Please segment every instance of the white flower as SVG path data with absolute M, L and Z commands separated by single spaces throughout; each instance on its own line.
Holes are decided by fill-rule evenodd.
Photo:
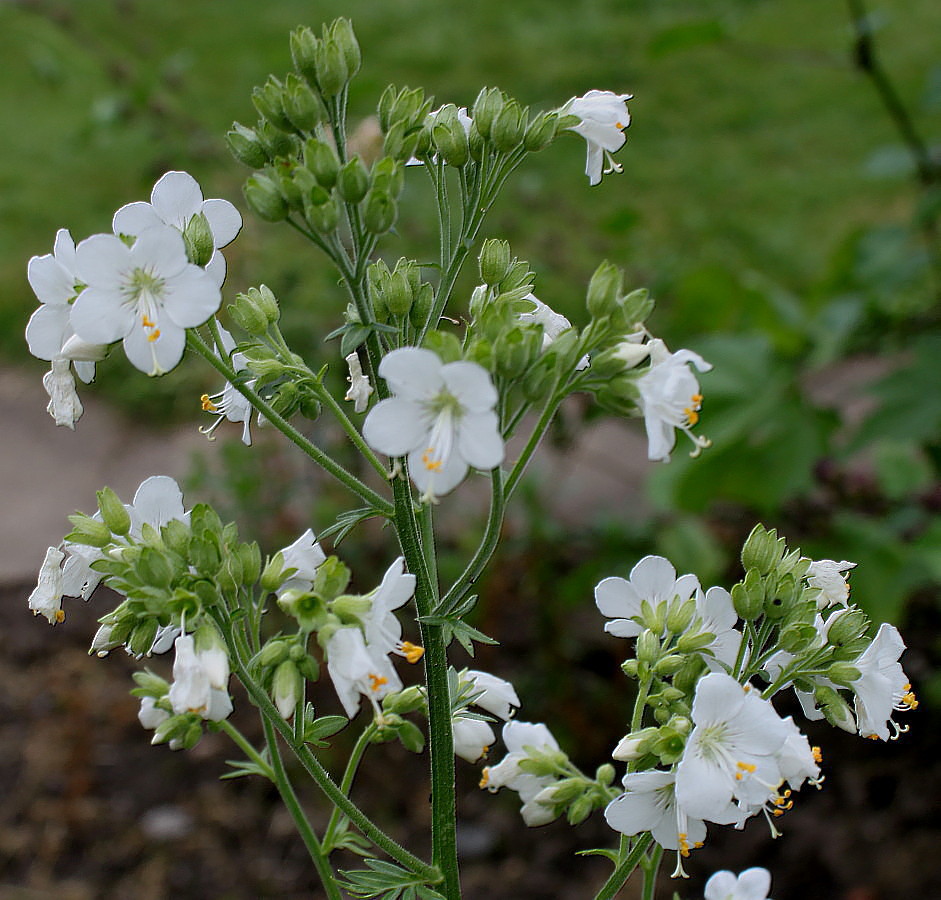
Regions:
M 38 358 L 52 362 L 51 370 L 43 377 L 43 384 L 50 397 L 48 411 L 58 424 L 73 428 L 83 412 L 75 387 L 70 365 L 74 363 L 76 373 L 83 382 L 91 382 L 95 373 L 95 361 L 104 357 L 107 347 L 87 344 L 75 337 L 70 318 L 71 306 L 82 287 L 75 273 L 75 245 L 68 230 L 61 229 L 57 232 L 53 254 L 31 257 L 28 267 L 28 280 L 41 305 L 32 315 L 26 329 L 26 338 L 31 353 Z
M 222 391 L 212 395 L 204 394 L 200 398 L 203 411 L 215 414 L 217 418 L 213 424 L 198 430 L 214 441 L 213 433 L 224 419 L 234 423 L 243 423 L 242 442 L 247 446 L 251 446 L 252 440 L 250 430 L 251 417 L 253 408 L 249 400 L 229 382 Z M 246 359 L 243 353 L 233 353 L 235 342 L 230 333 L 220 326 L 219 331 L 223 347 L 215 349 L 218 355 L 231 363 L 232 367 L 236 373 L 246 368 Z M 256 380 L 245 382 L 248 387 L 254 387 Z
M 187 329 L 201 325 L 217 311 L 221 301 L 220 288 L 204 270 L 188 261 L 182 236 L 177 230 L 165 225 L 156 225 L 142 232 L 131 248 L 115 235 L 94 235 L 77 245 L 74 270 L 86 287 L 77 297 L 71 309 L 71 323 L 80 339 L 92 344 L 109 344 L 122 338 L 124 350 L 135 367 L 151 375 L 163 374 L 176 366 L 183 355 Z
M 851 569 L 856 567 L 856 563 L 846 561 L 821 560 L 811 562 L 806 580 L 811 587 L 820 589 L 821 593 L 817 600 L 817 609 L 822 609 L 832 606 L 847 606 L 850 593 L 850 588 L 846 575 Z
M 125 506 L 131 518 L 130 535 L 135 538 L 140 538 L 144 524 L 151 526 L 158 532 L 171 521 L 176 520 L 188 523 L 189 514 L 184 508 L 182 491 L 175 480 L 168 476 L 150 476 L 141 483 L 136 492 L 131 504 Z
M 770 805 L 775 807 L 782 778 L 777 756 L 789 736 L 788 729 L 769 702 L 761 699 L 756 691 L 748 690 L 724 673 L 714 672 L 703 677 L 697 684 L 691 715 L 694 726 L 676 770 L 677 800 L 688 815 L 725 825 L 740 819 L 742 809 L 750 814 Z
M 770 889 L 771 879 L 770 873 L 765 868 L 755 867 L 743 871 L 737 876 L 729 870 L 718 871 L 711 876 L 706 883 L 704 893 L 704 900 L 770 900 L 768 893 Z
M 295 573 L 288 578 L 278 590 L 279 596 L 290 590 L 305 592 L 311 591 L 317 568 L 325 561 L 326 557 L 316 539 L 313 530 L 308 528 L 295 542 L 280 551 L 283 559 L 285 569 L 290 568 L 296 569 Z
M 889 724 L 893 726 L 893 738 L 901 731 L 892 718 L 893 712 L 914 709 L 917 705 L 917 701 L 902 667 L 898 661 L 906 647 L 896 627 L 883 622 L 872 642 L 853 664 L 861 673 L 859 678 L 851 684 L 855 697 L 855 709 L 859 734 L 865 737 L 886 740 L 890 738 Z
M 642 602 L 647 601 L 654 610 L 662 602 L 668 607 L 675 602 L 686 602 L 699 588 L 698 579 L 693 575 L 684 575 L 678 578 L 672 564 L 663 557 L 648 555 L 636 564 L 630 574 L 630 580 L 614 577 L 605 578 L 595 588 L 596 604 L 603 615 L 613 620 L 605 624 L 605 631 L 619 637 L 637 637 L 645 627 L 639 621 Z
M 703 656 L 710 669 L 718 670 L 717 661 L 729 670 L 735 664 L 743 636 L 735 627 L 739 620 L 730 594 L 725 588 L 714 586 L 703 592 L 700 588 L 696 594 L 696 618 L 693 624 L 698 632 L 709 632 L 716 636 L 704 649 Z
M 621 172 L 622 168 L 610 155 L 622 147 L 626 139 L 623 131 L 630 125 L 630 115 L 625 101 L 632 99 L 631 94 L 619 94 L 609 91 L 591 90 L 583 96 L 570 99 L 562 109 L 562 113 L 579 117 L 581 121 L 570 128 L 586 139 L 587 145 L 586 173 L 592 186 L 598 184 L 604 174 Z
M 572 328 L 571 322 L 563 315 L 552 310 L 549 306 L 538 299 L 534 294 L 530 293 L 523 299 L 532 303 L 534 308 L 531 312 L 519 313 L 518 318 L 520 322 L 537 324 L 543 327 L 543 350 L 549 347 L 554 340 L 564 332 Z M 586 354 L 576 365 L 576 371 L 580 371 L 588 367 L 590 361 Z
M 494 733 L 487 722 L 462 715 L 456 715 L 452 721 L 452 731 L 455 754 L 470 763 L 474 763 L 487 754 L 495 739 Z
M 345 357 L 349 370 L 348 380 L 350 387 L 343 398 L 354 403 L 354 412 L 359 413 L 364 412 L 368 405 L 369 398 L 373 391 L 368 378 L 363 372 L 358 354 L 354 351 Z
M 200 654 L 195 653 L 193 636 L 183 634 L 175 640 L 175 657 L 173 665 L 173 683 L 170 687 L 168 695 L 169 701 L 175 714 L 195 713 L 208 720 L 219 721 L 228 717 L 232 710 L 231 700 L 226 690 L 213 684 L 211 673 Z
M 202 214 L 209 226 L 212 236 L 213 255 L 204 268 L 219 287 L 225 279 L 226 267 L 225 261 L 219 250 L 235 239 L 243 224 L 238 210 L 229 202 L 221 199 L 203 200 L 201 188 L 194 178 L 185 172 L 172 171 L 163 175 L 156 183 L 151 194 L 151 202 L 134 202 L 121 207 L 113 217 L 114 234 L 138 237 L 147 229 L 157 225 L 169 225 L 183 233 L 195 216 Z
M 364 423 L 363 434 L 370 447 L 390 456 L 407 456 L 410 475 L 426 500 L 431 501 L 453 489 L 465 476 L 469 466 L 483 470 L 493 469 L 504 460 L 504 448 L 494 407 L 498 398 L 488 372 L 476 363 L 461 360 L 444 365 L 435 352 L 423 348 L 407 347 L 392 351 L 381 360 L 378 371 L 387 382 L 395 396 L 381 401 L 371 410 Z
M 694 456 L 711 443 L 707 439 L 693 435 L 691 429 L 698 421 L 702 398 L 698 382 L 689 365 L 704 373 L 713 367 L 695 352 L 684 349 L 671 354 L 661 340 L 653 339 L 644 345 L 650 357 L 651 365 L 637 381 L 640 397 L 639 404 L 644 417 L 648 440 L 648 455 L 651 460 L 669 461 L 670 454 L 675 444 L 675 429 L 683 430 L 695 445 Z
M 467 670 L 461 673 L 461 680 L 472 684 L 472 690 L 476 695 L 471 702 L 477 706 L 505 721 L 509 720 L 513 714 L 515 708 L 520 708 L 520 701 L 513 685 L 509 682 L 492 674 L 477 670 Z
M 425 651 L 421 647 L 401 640 L 401 624 L 394 611 L 409 601 L 415 592 L 416 577 L 404 571 L 404 557 L 398 557 L 387 570 L 379 586 L 367 596 L 371 603 L 369 612 L 362 616 L 366 643 L 372 652 L 384 654 L 393 652 L 404 657 L 411 663 L 417 663 Z
M 512 720 L 505 723 L 501 734 L 508 753 L 500 763 L 483 770 L 480 786 L 494 792 L 503 786 L 517 792 L 522 803 L 521 814 L 528 827 L 546 824 L 556 818 L 552 808 L 535 800 L 537 795 L 556 781 L 553 775 L 536 775 L 525 772 L 520 766 L 521 762 L 531 757 L 533 753 L 560 752 L 559 745 L 547 727 L 541 723 L 528 723 Z
M 150 730 L 154 730 L 171 715 L 164 709 L 156 706 L 156 698 L 149 696 L 141 697 L 141 702 L 138 714 L 138 719 L 143 728 Z
M 666 850 L 676 851 L 683 857 L 688 856 L 691 850 L 702 846 L 706 836 L 706 826 L 702 819 L 689 817 L 676 800 L 675 774 L 671 772 L 650 771 L 627 774 L 622 781 L 625 792 L 613 800 L 606 808 L 604 813 L 605 819 L 611 828 L 626 835 L 634 835 L 649 831 L 657 843 Z
M 63 592 L 63 583 L 61 564 L 65 557 L 63 552 L 54 547 L 49 547 L 47 551 L 39 573 L 37 587 L 31 592 L 28 602 L 28 608 L 32 610 L 34 615 L 42 614 L 50 623 L 54 625 L 64 620 L 65 614 L 61 607 Z
M 381 715 L 378 703 L 385 695 L 402 690 L 402 683 L 391 662 L 386 654 L 368 646 L 361 628 L 353 626 L 338 628 L 325 644 L 328 671 L 347 716 L 351 719 L 357 714 L 361 696 L 365 696 L 371 703 L 377 718 Z

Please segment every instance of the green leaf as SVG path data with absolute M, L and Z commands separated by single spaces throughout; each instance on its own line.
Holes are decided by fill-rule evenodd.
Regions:
M 273 773 L 268 765 L 262 766 L 256 762 L 249 760 L 225 760 L 226 764 L 234 770 L 219 776 L 221 780 L 229 780 L 252 775 L 256 775 L 264 778 L 273 781 Z
M 347 881 L 339 881 L 339 886 L 353 897 L 363 899 L 380 897 L 384 900 L 405 900 L 410 897 L 419 898 L 423 900 L 444 900 L 443 896 L 431 888 L 423 878 L 392 863 L 383 860 L 366 859 L 367 869 L 353 870 L 344 870 L 340 873 Z
M 304 742 L 316 744 L 321 747 L 329 746 L 324 739 L 336 734 L 348 724 L 348 720 L 345 716 L 331 715 L 322 717 L 304 723 Z

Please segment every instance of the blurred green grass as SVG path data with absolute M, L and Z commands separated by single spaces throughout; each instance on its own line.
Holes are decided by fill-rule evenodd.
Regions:
M 245 0 L 146 3 L 133 0 L 85 0 L 81 4 L 43 1 L 0 4 L 2 142 L 0 151 L 0 354 L 23 357 L 22 328 L 35 302 L 24 278 L 28 256 L 49 251 L 56 228 L 69 227 L 77 239 L 109 228 L 111 212 L 123 203 L 146 197 L 155 178 L 169 168 L 186 168 L 200 180 L 207 195 L 240 200 L 241 169 L 225 152 L 221 137 L 234 118 L 253 123 L 250 88 L 289 66 L 289 28 L 346 14 L 354 20 L 366 61 L 352 93 L 353 115 L 368 116 L 387 81 L 422 86 L 441 101 L 470 104 L 482 84 L 495 84 L 534 106 L 551 107 L 594 87 L 633 92 L 633 124 L 621 156 L 625 171 L 591 190 L 582 172 L 584 147 L 580 139 L 564 139 L 519 174 L 490 221 L 489 232 L 507 236 L 537 270 L 539 295 L 578 320 L 585 282 L 601 257 L 625 266 L 632 281 L 653 286 L 661 303 L 654 326 L 678 342 L 702 333 L 774 325 L 774 313 L 741 284 L 751 271 L 801 297 L 811 306 L 824 300 L 818 289 L 835 248 L 863 227 L 910 219 L 913 194 L 906 181 L 867 173 L 867 161 L 898 141 L 871 91 L 851 66 L 848 25 L 842 4 L 809 0 L 681 2 L 677 0 L 589 0 L 579 3 L 480 0 L 472 5 L 413 0 L 376 4 L 362 0 L 250 3 Z M 230 293 L 263 280 L 331 328 L 340 310 L 333 277 L 293 234 L 252 221 L 230 251 Z M 941 9 L 934 0 L 895 0 L 877 6 L 880 48 L 906 98 L 917 104 L 937 48 Z M 402 230 L 403 253 L 431 233 L 432 221 Z

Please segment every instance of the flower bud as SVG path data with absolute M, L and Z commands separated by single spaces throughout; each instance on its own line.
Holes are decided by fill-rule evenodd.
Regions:
M 612 758 L 621 761 L 627 762 L 642 758 L 649 753 L 652 742 L 659 736 L 659 728 L 648 727 L 629 734 L 622 738 L 612 753 Z
M 591 797 L 586 794 L 576 799 L 569 807 L 567 814 L 567 821 L 572 825 L 576 825 L 587 819 L 593 810 L 594 804 Z
M 526 129 L 523 140 L 524 149 L 529 152 L 538 152 L 549 146 L 555 138 L 558 127 L 558 116 L 554 113 L 548 113 L 537 117 Z
M 409 320 L 413 327 L 418 328 L 423 327 L 430 313 L 434 299 L 434 291 L 430 283 L 425 282 L 421 284 L 420 290 L 415 296 L 409 316 Z
M 822 711 L 827 720 L 833 725 L 854 734 L 857 730 L 855 718 L 849 706 L 843 698 L 834 688 L 827 686 L 819 686 L 816 690 L 814 696 L 815 701 Z
M 319 41 L 310 28 L 305 25 L 294 30 L 290 35 L 290 49 L 293 62 L 298 73 L 302 75 L 309 84 L 317 85 L 316 68 L 316 48 Z
M 398 267 L 388 278 L 383 295 L 386 307 L 393 316 L 400 317 L 408 316 L 413 300 L 413 291 L 406 270 Z
M 660 640 L 654 632 L 647 628 L 637 637 L 636 650 L 637 659 L 642 662 L 645 662 L 651 665 L 655 663 L 659 658 L 661 650 L 661 644 Z
M 385 155 L 401 162 L 406 162 L 415 154 L 419 138 L 418 131 L 412 129 L 408 123 L 400 120 L 392 124 L 385 134 L 383 142 L 383 151 Z
M 606 787 L 612 784 L 616 773 L 614 767 L 609 762 L 601 765 L 596 769 L 595 780 L 601 785 Z
M 127 509 L 110 487 L 106 487 L 96 493 L 100 515 L 104 523 L 113 534 L 124 536 L 130 531 L 130 516 Z
M 321 123 L 327 120 L 327 112 L 320 97 L 312 91 L 308 84 L 294 73 L 290 73 L 286 78 L 282 97 L 283 109 L 286 117 L 298 132 L 311 132 Z
M 587 292 L 587 307 L 590 314 L 596 318 L 610 315 L 618 308 L 618 298 L 621 290 L 623 277 L 619 269 L 606 261 L 601 263 L 595 271 L 590 281 Z
M 463 126 L 459 120 L 456 107 L 452 104 L 448 104 L 440 110 L 435 118 L 432 130 L 432 138 L 436 149 L 441 158 L 449 165 L 459 168 L 465 165 L 469 157 L 468 138 Z
M 346 85 L 350 76 L 345 54 L 336 41 L 332 38 L 318 41 L 314 48 L 314 54 L 316 73 L 316 81 L 324 98 L 331 98 L 340 93 Z
M 67 517 L 74 529 L 66 536 L 66 540 L 83 545 L 103 548 L 112 541 L 112 534 L 110 528 L 102 522 L 80 513 L 76 513 Z
M 695 686 L 706 666 L 702 657 L 696 654 L 688 654 L 683 667 L 673 676 L 672 683 L 674 687 L 684 692 L 684 695 L 691 696 L 694 692 Z
M 478 95 L 473 107 L 472 117 L 478 131 L 483 138 L 487 139 L 491 137 L 492 126 L 504 105 L 505 101 L 501 92 L 495 88 L 483 88 Z
M 318 681 L 320 674 L 320 666 L 316 658 L 305 652 L 301 658 L 295 661 L 302 678 L 308 681 Z
M 359 203 L 365 196 L 370 184 L 369 173 L 358 156 L 354 156 L 345 164 L 338 171 L 336 187 L 341 197 L 348 203 Z
M 384 711 L 401 716 L 421 709 L 426 706 L 425 694 L 422 688 L 417 685 L 412 685 L 399 692 L 388 694 L 382 699 L 382 707 Z
M 861 673 L 859 669 L 849 663 L 837 661 L 833 663 L 827 670 L 827 677 L 835 683 L 841 686 L 848 687 L 861 677 Z
M 261 117 L 282 131 L 289 132 L 293 130 L 293 125 L 285 113 L 283 105 L 283 86 L 279 80 L 273 76 L 269 76 L 268 80 L 264 86 L 254 88 L 252 95 L 252 102 Z
M 764 607 L 764 601 L 763 586 L 756 570 L 752 569 L 747 574 L 744 582 L 737 583 L 732 588 L 730 592 L 734 608 L 738 616 L 746 622 L 755 620 L 762 614 Z M 751 579 L 752 584 L 748 585 Z
M 517 148 L 521 143 L 526 125 L 526 113 L 516 100 L 512 99 L 503 104 L 492 123 L 490 138 L 497 150 L 507 153 Z
M 182 233 L 189 261 L 198 266 L 205 266 L 211 259 L 215 250 L 211 228 L 207 218 L 203 213 L 196 213 L 187 223 Z
M 157 619 L 151 617 L 146 619 L 141 622 L 132 630 L 127 643 L 128 648 L 133 656 L 140 657 L 149 652 L 154 642 L 158 627 Z
M 746 570 L 755 569 L 762 575 L 768 575 L 772 573 L 780 560 L 782 556 L 784 541 L 778 538 L 775 530 L 768 531 L 763 525 L 758 524 L 753 529 L 742 548 L 741 557 L 743 566 Z
M 305 167 L 312 172 L 320 185 L 328 190 L 332 189 L 336 183 L 340 164 L 335 150 L 329 143 L 311 137 L 304 145 L 303 155 Z
M 280 221 L 286 218 L 288 214 L 288 206 L 278 186 L 268 175 L 259 173 L 248 178 L 243 188 L 243 192 L 247 203 L 254 213 L 265 221 L 274 222 Z
M 373 234 L 378 235 L 388 232 L 394 226 L 397 216 L 397 203 L 384 191 L 371 190 L 366 197 L 363 214 L 363 223 L 368 231 Z
M 680 636 L 676 644 L 676 649 L 678 653 L 685 654 L 694 653 L 706 647 L 715 640 L 716 634 L 706 631 L 704 632 L 688 632 Z
M 227 308 L 234 322 L 251 336 L 261 336 L 267 333 L 269 325 L 267 317 L 264 313 L 254 302 L 250 293 L 240 293 L 233 304 L 229 304 Z
M 266 120 L 261 119 L 255 129 L 256 133 L 269 158 L 273 160 L 279 158 L 293 158 L 296 154 L 298 140 L 292 135 L 280 130 Z
M 355 35 L 352 24 L 349 19 L 341 17 L 335 20 L 330 27 L 330 36 L 337 45 L 344 60 L 348 74 L 347 79 L 351 78 L 360 70 L 362 57 L 361 50 Z
M 485 285 L 495 286 L 501 283 L 508 275 L 511 263 L 511 255 L 509 243 L 505 240 L 493 239 L 488 239 L 483 242 L 479 257 L 479 266 L 481 277 Z
M 266 165 L 269 160 L 267 152 L 255 132 L 235 121 L 226 136 L 226 144 L 231 154 L 240 162 L 254 169 L 259 169 Z
M 262 648 L 257 658 L 258 664 L 263 668 L 268 668 L 277 666 L 288 658 L 288 653 L 289 649 L 286 641 L 276 638 L 268 641 Z
M 266 593 L 272 593 L 277 591 L 286 579 L 284 558 L 280 551 L 272 557 L 268 559 L 262 572 L 259 582 L 262 591 Z
M 341 595 L 333 600 L 330 607 L 332 613 L 338 617 L 342 623 L 351 625 L 364 624 L 366 618 L 372 609 L 372 601 L 367 597 L 356 595 Z
M 342 594 L 349 584 L 351 576 L 350 569 L 335 556 L 329 556 L 316 570 L 313 588 L 325 601 L 330 602 Z
M 694 598 L 690 597 L 685 601 L 681 603 L 674 602 L 670 604 L 665 621 L 665 626 L 667 631 L 673 634 L 681 634 L 691 623 L 696 611 L 696 603 Z
M 329 234 L 336 230 L 339 220 L 339 210 L 336 202 L 331 198 L 327 202 L 317 205 L 309 202 L 304 205 L 304 214 L 305 220 L 312 229 L 322 234 Z
M 810 647 L 818 637 L 818 632 L 813 625 L 802 623 L 789 624 L 783 629 L 777 643 L 778 648 L 789 653 L 796 654 Z
M 869 619 L 863 611 L 854 607 L 832 613 L 827 622 L 826 634 L 828 643 L 836 647 L 843 647 L 850 644 L 866 635 L 870 624 Z
M 271 690 L 272 699 L 282 717 L 289 720 L 294 714 L 302 692 L 303 685 L 301 676 L 295 663 L 289 659 L 278 665 L 273 674 Z
M 658 661 L 654 667 L 655 674 L 662 677 L 673 675 L 681 669 L 685 662 L 685 656 L 680 654 L 669 654 Z
M 635 659 L 628 659 L 621 664 L 621 669 L 629 678 L 636 679 L 638 675 L 638 661 Z

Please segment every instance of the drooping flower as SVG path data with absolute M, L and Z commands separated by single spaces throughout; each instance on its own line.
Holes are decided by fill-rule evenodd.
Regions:
M 95 361 L 102 358 L 107 350 L 106 346 L 90 345 L 76 338 L 70 319 L 71 306 L 83 286 L 75 274 L 75 245 L 68 230 L 60 229 L 56 236 L 53 254 L 31 257 L 28 267 L 28 280 L 41 305 L 32 315 L 26 329 L 26 338 L 31 354 L 52 363 L 51 369 L 43 378 L 43 384 L 50 398 L 48 411 L 57 424 L 72 428 L 84 412 L 77 394 L 71 368 L 74 363 L 75 372 L 83 382 L 90 382 L 95 376 Z
M 622 147 L 626 139 L 623 132 L 631 123 L 626 101 L 633 99 L 631 94 L 619 94 L 609 91 L 591 90 L 581 97 L 572 98 L 561 109 L 561 113 L 578 117 L 581 121 L 569 128 L 585 138 L 587 145 L 586 173 L 592 186 L 599 184 L 604 174 L 621 172 L 622 168 L 611 155 Z
M 625 792 L 609 803 L 604 812 L 605 820 L 611 828 L 625 835 L 634 835 L 649 831 L 657 843 L 666 850 L 677 851 L 681 857 L 687 857 L 691 850 L 702 846 L 706 836 L 706 825 L 702 819 L 690 817 L 677 801 L 675 787 L 676 775 L 672 772 L 650 771 L 627 774 L 622 781 Z
M 122 206 L 113 217 L 114 234 L 136 237 L 155 225 L 170 225 L 182 234 L 194 228 L 194 217 L 203 216 L 211 234 L 211 257 L 204 268 L 218 286 L 222 285 L 226 272 L 225 260 L 219 250 L 235 239 L 242 226 L 242 219 L 237 209 L 228 201 L 221 199 L 203 200 L 201 188 L 194 178 L 186 172 L 172 171 L 163 175 L 153 187 L 150 203 L 139 201 Z
M 541 723 L 528 723 L 510 720 L 503 726 L 502 737 L 508 751 L 507 755 L 496 765 L 484 768 L 480 785 L 494 793 L 503 786 L 518 793 L 522 804 L 521 813 L 525 823 L 533 827 L 551 822 L 556 816 L 552 808 L 536 800 L 537 795 L 556 781 L 553 775 L 536 775 L 524 771 L 519 764 L 538 753 L 561 753 L 559 745 L 547 727 Z
M 32 592 L 28 600 L 28 608 L 32 610 L 34 615 L 42 614 L 50 623 L 54 625 L 64 620 L 65 614 L 61 607 L 63 593 L 61 564 L 65 557 L 65 553 L 54 547 L 49 547 L 47 551 L 39 573 L 37 586 Z
M 754 867 L 742 871 L 737 877 L 733 872 L 726 870 L 718 871 L 711 876 L 706 883 L 704 891 L 704 900 L 770 900 L 768 893 L 770 889 L 771 879 L 770 873 L 765 868 Z
M 694 456 L 710 445 L 708 439 L 692 435 L 692 429 L 698 422 L 702 399 L 698 382 L 689 365 L 701 372 L 708 372 L 713 367 L 696 353 L 685 349 L 670 353 L 661 339 L 654 339 L 643 345 L 650 358 L 651 365 L 636 382 L 640 397 L 639 404 L 644 417 L 648 440 L 648 455 L 651 460 L 668 461 L 676 440 L 675 430 L 679 429 L 687 435 L 695 446 Z
M 493 731 L 489 724 L 485 721 L 458 714 L 452 720 L 452 731 L 454 751 L 456 755 L 470 763 L 475 763 L 487 754 L 495 739 Z
M 853 664 L 861 673 L 859 678 L 851 684 L 855 697 L 855 709 L 859 734 L 867 738 L 887 740 L 898 735 L 901 730 L 892 717 L 894 711 L 907 711 L 917 707 L 917 701 L 900 663 L 899 659 L 906 646 L 895 626 L 883 622 L 872 642 Z M 890 735 L 890 724 L 894 730 Z
M 520 313 L 517 318 L 524 323 L 533 323 L 542 326 L 543 332 L 543 350 L 549 347 L 554 340 L 564 332 L 572 328 L 571 322 L 563 315 L 554 311 L 546 304 L 530 293 L 523 299 L 533 304 L 532 311 Z M 589 358 L 586 354 L 576 365 L 576 371 L 580 371 L 588 367 L 590 363 Z
M 724 673 L 712 672 L 697 683 L 691 714 L 695 726 L 688 739 L 676 771 L 677 800 L 688 815 L 721 824 L 728 824 L 739 819 L 743 810 L 750 814 L 771 805 L 775 806 L 782 777 L 777 755 L 788 739 L 788 729 L 771 704 Z
M 516 691 L 512 684 L 506 680 L 485 672 L 477 670 L 467 670 L 461 673 L 461 681 L 471 681 L 475 696 L 471 703 L 505 721 L 511 718 L 515 709 L 520 708 L 520 701 Z
M 251 418 L 254 408 L 248 399 L 230 383 L 226 383 L 222 391 L 212 395 L 204 394 L 200 397 L 203 411 L 217 415 L 216 421 L 206 428 L 200 428 L 200 432 L 213 440 L 213 433 L 223 420 L 243 424 L 242 441 L 246 446 L 251 446 L 252 440 L 250 430 Z M 236 345 L 230 333 L 220 326 L 219 330 L 222 346 L 215 351 L 230 363 L 235 372 L 243 371 L 246 367 L 246 359 L 243 353 L 232 353 Z M 256 379 L 246 382 L 247 387 L 254 387 Z
M 213 668 L 195 651 L 194 638 L 190 635 L 182 634 L 175 641 L 175 656 L 173 666 L 173 682 L 170 687 L 168 696 L 174 714 L 196 713 L 206 720 L 220 721 L 228 717 L 232 710 L 231 700 L 225 687 L 213 684 Z
M 402 626 L 394 611 L 409 601 L 414 594 L 416 581 L 415 575 L 404 572 L 405 563 L 404 557 L 398 557 L 387 570 L 379 586 L 367 596 L 371 603 L 369 611 L 362 616 L 366 642 L 372 651 L 384 654 L 393 653 L 404 657 L 410 663 L 416 664 L 423 654 L 423 648 L 409 642 L 402 641 Z
M 390 456 L 407 456 L 410 475 L 426 501 L 431 501 L 453 489 L 465 476 L 470 466 L 483 470 L 493 469 L 504 460 L 504 448 L 494 407 L 498 398 L 489 374 L 475 362 L 461 361 L 444 364 L 434 352 L 422 348 L 406 347 L 392 351 L 381 360 L 378 371 L 387 382 L 394 396 L 381 401 L 371 410 L 364 423 L 363 434 L 370 447 Z
M 114 235 L 94 235 L 77 245 L 75 257 L 75 272 L 86 286 L 72 305 L 71 324 L 79 338 L 90 344 L 110 344 L 122 338 L 125 352 L 134 366 L 150 375 L 163 374 L 176 366 L 183 355 L 187 329 L 201 325 L 217 311 L 221 301 L 220 288 L 204 270 L 188 261 L 182 235 L 175 229 L 165 225 L 156 225 L 142 232 L 130 247 Z
M 595 588 L 596 603 L 601 613 L 612 620 L 605 624 L 605 631 L 616 636 L 629 638 L 638 636 L 645 627 L 639 622 L 642 603 L 646 600 L 654 609 L 662 602 L 668 604 L 687 601 L 699 587 L 697 576 L 689 574 L 678 578 L 674 566 L 664 557 L 649 555 L 638 562 L 631 571 L 629 580 L 615 576 L 604 579 Z
M 363 373 L 361 364 L 358 354 L 354 351 L 345 357 L 349 370 L 348 380 L 350 387 L 346 393 L 344 399 L 354 403 L 354 412 L 363 413 L 367 408 L 370 395 L 374 392 L 367 376 Z
M 846 606 L 849 600 L 850 588 L 846 574 L 858 564 L 847 561 L 819 560 L 811 562 L 807 576 L 807 582 L 811 587 L 818 588 L 821 592 L 817 600 L 817 609 L 822 609 L 832 606 Z
M 340 701 L 348 717 L 352 719 L 358 712 L 361 696 L 366 697 L 372 705 L 377 718 L 381 715 L 378 703 L 387 694 L 402 690 L 402 683 L 387 654 L 368 646 L 362 630 L 355 626 L 346 626 L 336 630 L 326 643 L 325 650 L 328 671 Z
M 317 568 L 325 561 L 326 557 L 316 538 L 313 530 L 309 528 L 290 545 L 280 551 L 284 562 L 285 569 L 292 568 L 297 570 L 281 586 L 278 591 L 279 596 L 290 590 L 305 592 L 311 591 Z

